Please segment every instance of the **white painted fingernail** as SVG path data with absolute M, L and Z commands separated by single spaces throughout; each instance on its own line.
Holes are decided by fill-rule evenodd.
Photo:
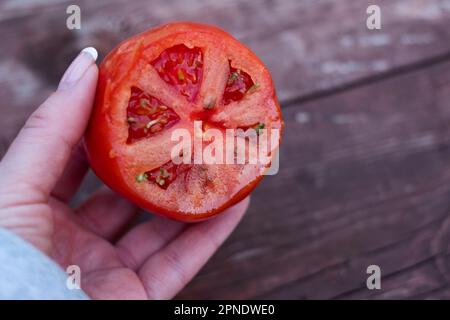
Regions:
M 91 55 L 94 60 L 95 61 L 96 61 L 98 57 L 98 53 L 96 49 L 93 47 L 88 47 L 84 48 L 81 52 L 85 52 Z
M 98 56 L 97 50 L 92 47 L 84 48 L 71 64 L 64 74 L 62 78 L 58 87 L 58 90 L 64 90 L 73 87 L 83 75 L 88 68 L 95 62 Z

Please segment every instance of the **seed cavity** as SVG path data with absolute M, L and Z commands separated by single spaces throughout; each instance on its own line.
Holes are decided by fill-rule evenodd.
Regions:
M 154 60 L 150 62 L 151 64 L 157 71 L 162 80 L 176 88 L 182 95 L 186 97 L 189 102 L 193 102 L 196 98 L 199 92 L 203 75 L 203 53 L 201 48 L 197 47 L 188 47 L 183 44 L 179 44 L 166 49 Z
M 244 71 L 236 68 L 231 65 L 231 61 L 229 61 L 229 74 L 227 82 L 222 99 L 224 106 L 234 101 L 239 101 L 243 99 L 248 93 L 252 93 L 256 89 L 255 84 L 250 75 Z
M 133 86 L 131 89 L 131 96 L 128 103 L 126 119 L 128 126 L 128 136 L 127 143 L 129 144 L 141 139 L 148 137 L 172 126 L 180 120 L 180 118 L 174 110 L 163 104 L 160 100 L 138 88 Z

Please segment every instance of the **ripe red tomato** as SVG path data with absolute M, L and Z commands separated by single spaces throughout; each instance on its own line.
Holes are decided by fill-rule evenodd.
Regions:
M 243 199 L 260 181 L 264 172 L 270 164 L 254 163 L 211 164 L 185 163 L 177 164 L 172 160 L 171 153 L 178 141 L 172 141 L 172 133 L 177 129 L 184 129 L 195 136 L 194 120 L 202 120 L 202 131 L 212 127 L 225 135 L 227 129 L 258 129 L 283 129 L 283 123 L 270 74 L 262 63 L 251 51 L 228 34 L 215 27 L 193 23 L 171 23 L 142 33 L 123 42 L 104 59 L 101 65 L 94 109 L 85 138 L 85 144 L 91 166 L 97 176 L 111 188 L 143 208 L 165 216 L 184 221 L 198 221 L 212 216 Z M 269 146 L 272 158 L 280 142 L 279 138 Z M 212 141 L 201 141 L 202 147 Z

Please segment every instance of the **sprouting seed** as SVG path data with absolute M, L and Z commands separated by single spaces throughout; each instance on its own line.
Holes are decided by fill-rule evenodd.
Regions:
M 148 179 L 148 175 L 146 173 L 142 173 L 137 176 L 136 175 L 136 180 L 139 184 L 140 183 Z
M 165 184 L 165 180 L 159 176 L 155 178 L 157 179 L 155 180 L 157 184 L 160 184 L 158 185 L 163 186 Z
M 167 170 L 163 168 L 160 168 L 160 176 L 163 178 L 165 178 L 169 177 L 169 174 Z
M 234 71 L 230 76 L 228 80 L 229 85 L 230 84 L 234 82 L 239 76 L 240 73 L 239 70 L 238 71 Z
M 167 116 L 161 116 L 161 117 L 157 119 L 159 123 L 163 124 L 167 124 L 168 123 L 168 119 Z
M 259 135 L 263 132 L 260 132 L 264 129 L 265 125 L 264 123 L 261 123 L 257 124 L 254 128 L 256 131 L 257 135 Z
M 159 122 L 159 119 L 155 119 L 150 121 L 146 124 L 146 128 L 151 128 L 151 127 Z
M 215 99 L 211 99 L 211 100 L 204 104 L 204 109 L 206 110 L 210 110 L 214 108 L 215 106 Z
M 140 106 L 144 108 L 148 107 L 150 103 L 148 99 L 141 99 L 140 102 Z
M 250 94 L 256 91 L 260 86 L 258 83 L 255 83 L 248 89 L 247 94 Z

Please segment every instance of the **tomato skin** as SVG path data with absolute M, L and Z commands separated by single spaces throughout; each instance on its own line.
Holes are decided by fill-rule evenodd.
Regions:
M 242 200 L 256 187 L 264 176 L 260 175 L 241 189 L 227 201 L 211 210 L 201 213 L 189 214 L 185 212 L 169 210 L 161 206 L 155 201 L 142 197 L 131 188 L 125 179 L 119 158 L 112 150 L 116 139 L 111 132 L 111 126 L 109 122 L 104 120 L 109 118 L 109 103 L 108 98 L 114 89 L 110 84 L 112 78 L 116 79 L 122 75 L 126 77 L 127 73 L 137 63 L 132 56 L 128 56 L 123 52 L 123 43 L 111 51 L 101 63 L 100 68 L 94 107 L 84 141 L 86 151 L 90 165 L 97 176 L 110 188 L 136 204 L 143 209 L 147 210 L 172 219 L 187 222 L 201 221 L 214 216 Z M 225 38 L 234 38 L 216 27 L 187 22 L 165 25 L 139 34 L 123 42 L 128 43 L 151 37 L 154 33 L 163 31 L 169 34 L 172 32 L 176 34 L 180 29 L 185 30 L 201 28 L 205 33 L 210 32 L 216 35 L 218 34 Z M 274 89 L 269 94 L 269 98 L 274 100 L 280 120 L 281 113 Z M 253 54 L 247 58 L 258 64 L 263 65 L 261 61 Z M 285 126 L 281 119 L 281 129 Z M 270 86 L 274 87 L 270 78 Z

